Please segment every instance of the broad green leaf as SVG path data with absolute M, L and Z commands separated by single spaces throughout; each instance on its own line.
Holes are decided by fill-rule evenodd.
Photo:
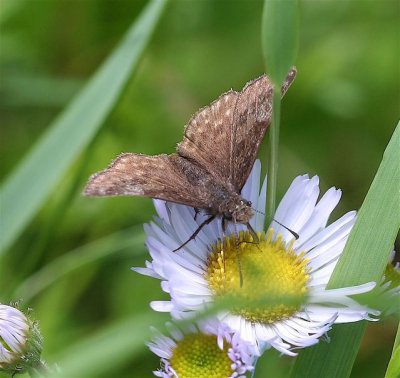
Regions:
M 67 108 L 50 126 L 46 132 L 34 146 L 8 178 L 1 189 L 2 217 L 2 248 L 0 253 L 5 251 L 13 242 L 45 201 L 47 197 L 74 160 L 96 134 L 98 130 L 116 103 L 133 71 L 137 66 L 165 6 L 167 0 L 152 0 L 131 27 L 117 48 L 98 70 L 93 77 Z
M 379 284 L 400 226 L 400 204 L 399 200 L 400 178 L 400 157 L 399 153 L 400 139 L 400 125 L 399 123 L 384 153 L 382 161 L 358 215 L 357 219 L 343 253 L 336 267 L 328 286 L 330 288 L 336 288 L 360 284 L 365 282 L 374 281 Z M 315 346 L 301 351 L 292 373 L 292 377 L 344 377 L 349 377 L 367 322 L 360 322 L 355 324 L 336 325 L 334 329 L 330 334 L 331 339 L 330 343 L 322 342 Z
M 143 250 L 144 240 L 144 235 L 141 228 L 136 227 L 126 230 L 117 232 L 77 248 L 61 256 L 27 278 L 17 289 L 14 296 L 16 298 L 24 298 L 25 301 L 29 301 L 33 297 L 64 276 L 100 259 L 108 256 L 116 252 L 127 248 L 131 251 L 139 250 Z
M 282 84 L 289 70 L 294 64 L 297 52 L 297 47 L 298 39 L 297 35 L 298 31 L 298 4 L 297 0 L 287 0 L 283 1 L 269 0 L 265 0 L 264 4 L 262 24 L 262 46 L 267 73 L 278 88 Z

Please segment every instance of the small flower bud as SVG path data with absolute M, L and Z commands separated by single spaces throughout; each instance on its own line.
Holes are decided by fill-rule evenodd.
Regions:
M 42 349 L 42 337 L 38 328 L 37 322 L 31 320 L 26 315 L 16 308 L 11 306 L 0 304 L 0 372 L 8 373 L 13 375 L 17 373 L 23 373 L 29 370 L 37 368 L 41 364 L 40 357 Z

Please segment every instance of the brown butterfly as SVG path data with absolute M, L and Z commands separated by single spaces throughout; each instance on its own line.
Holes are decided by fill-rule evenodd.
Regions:
M 84 192 L 88 196 L 145 196 L 187 205 L 206 212 L 209 216 L 179 249 L 196 237 L 201 228 L 217 217 L 221 217 L 224 230 L 228 221 L 245 224 L 253 235 L 256 235 L 248 222 L 254 214 L 249 201 L 241 197 L 240 193 L 249 175 L 265 132 L 271 121 L 274 86 L 268 76 L 264 75 L 246 84 L 241 92 L 229 90 L 208 106 L 201 109 L 193 116 L 185 128 L 183 141 L 177 145 L 176 153 L 169 155 L 164 154 L 153 156 L 130 153 L 123 153 L 115 159 L 108 168 L 91 176 Z M 296 76 L 296 71 L 293 67 L 289 73 L 281 89 L 282 97 Z

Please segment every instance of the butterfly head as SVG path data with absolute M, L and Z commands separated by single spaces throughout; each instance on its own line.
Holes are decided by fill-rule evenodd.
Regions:
M 251 202 L 246 200 L 239 196 L 234 196 L 226 203 L 226 207 L 223 212 L 225 218 L 234 222 L 241 223 L 248 223 L 254 214 L 254 213 L 251 207 Z

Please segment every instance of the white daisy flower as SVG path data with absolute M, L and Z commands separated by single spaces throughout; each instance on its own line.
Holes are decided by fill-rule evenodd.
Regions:
M 29 320 L 21 311 L 14 307 L 6 305 L 0 304 L 0 372 L 6 372 L 11 374 L 22 373 L 31 368 L 38 366 L 40 363 L 40 355 L 42 348 L 42 339 L 36 324 Z
M 328 218 L 340 200 L 341 190 L 330 188 L 319 201 L 319 180 L 317 176 L 310 178 L 306 175 L 295 178 L 278 207 L 268 233 L 263 233 L 266 192 L 266 179 L 260 188 L 261 163 L 257 161 L 241 193 L 242 197 L 250 201 L 256 213 L 249 223 L 258 234 L 259 243 L 251 243 L 252 237 L 244 224 L 229 225 L 224 239 L 220 220 L 216 219 L 201 230 L 195 238 L 176 252 L 171 252 L 187 241 L 208 215 L 195 216 L 194 210 L 189 207 L 158 200 L 154 201 L 158 215 L 152 223 L 144 226 L 147 236 L 146 243 L 153 261 L 146 261 L 146 268 L 134 268 L 137 272 L 160 279 L 162 289 L 171 296 L 171 301 L 157 301 L 150 303 L 154 310 L 168 312 L 177 320 L 191 315 L 224 294 L 254 301 L 260 298 L 298 297 L 302 304 L 287 304 L 258 306 L 252 309 L 245 307 L 219 313 L 218 318 L 234 330 L 240 332 L 241 337 L 261 350 L 269 345 L 288 355 L 295 355 L 294 349 L 306 347 L 317 343 L 319 338 L 329 330 L 333 323 L 346 323 L 364 319 L 373 320 L 370 316 L 380 313 L 358 304 L 350 296 L 372 290 L 376 283 L 369 283 L 358 286 L 327 290 L 326 286 L 344 247 L 356 217 L 356 212 L 349 212 L 327 227 Z M 288 228 L 299 235 L 297 241 Z M 240 272 L 243 277 L 243 285 L 240 284 Z M 237 232 L 241 241 L 237 243 Z
M 187 326 L 183 331 L 168 323 L 170 336 L 165 336 L 153 328 L 154 336 L 152 342 L 148 343 L 150 350 L 161 358 L 161 368 L 153 372 L 155 376 L 165 378 L 175 377 L 194 378 L 245 378 L 247 372 L 254 370 L 255 356 L 252 354 L 253 350 L 250 345 L 240 339 L 239 334 L 233 332 L 225 325 L 216 321 L 207 321 Z

